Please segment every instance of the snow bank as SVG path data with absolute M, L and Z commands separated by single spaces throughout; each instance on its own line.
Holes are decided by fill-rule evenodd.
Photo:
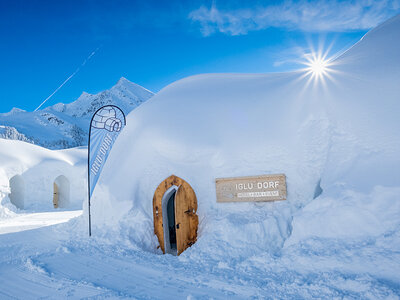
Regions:
M 301 71 L 277 74 L 208 74 L 189 77 L 169 85 L 127 117 L 127 125 L 119 137 L 104 168 L 92 200 L 93 234 L 99 235 L 128 237 L 133 244 L 145 250 L 155 251 L 158 243 L 153 233 L 152 201 L 154 192 L 160 182 L 172 174 L 182 177 L 194 188 L 198 199 L 199 239 L 184 255 L 206 252 L 210 255 L 223 256 L 249 255 L 258 251 L 275 253 L 281 249 L 286 239 L 293 233 L 290 243 L 295 243 L 310 236 L 337 237 L 367 236 L 381 234 L 396 227 L 395 216 L 400 214 L 398 202 L 400 175 L 399 103 L 400 87 L 400 15 L 366 34 L 364 38 L 335 61 L 327 75 L 322 79 L 313 78 Z M 266 174 L 285 173 L 287 177 L 288 201 L 270 203 L 216 203 L 214 178 Z M 315 191 L 321 187 L 324 192 L 314 200 Z
M 385 233 L 395 231 L 400 229 L 400 221 L 398 217 L 400 212 L 400 187 L 391 187 L 375 186 L 371 192 L 366 194 L 345 190 L 340 197 L 332 198 L 333 197 L 322 196 L 312 202 L 294 216 L 293 225 L 293 231 L 285 246 L 289 246 L 298 242 L 314 238 L 356 239 L 371 238 L 377 237 Z

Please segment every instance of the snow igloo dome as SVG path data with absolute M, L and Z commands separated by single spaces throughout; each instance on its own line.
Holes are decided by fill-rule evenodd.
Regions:
M 369 193 L 379 186 L 397 186 L 400 174 L 386 170 L 400 169 L 399 143 L 400 81 L 400 17 L 397 16 L 368 33 L 362 40 L 332 62 L 324 77 L 313 76 L 305 71 L 267 74 L 206 74 L 188 77 L 170 84 L 127 116 L 127 124 L 116 141 L 93 195 L 92 204 L 92 218 L 93 234 L 101 235 L 107 232 L 117 232 L 142 249 L 159 252 L 160 243 L 154 233 L 154 212 L 153 201 L 158 186 L 172 175 L 188 184 L 195 193 L 197 204 L 195 213 L 198 217 L 197 240 L 184 254 L 208 252 L 218 256 L 268 251 L 274 254 L 296 230 L 301 230 L 301 226 L 294 226 L 293 217 L 304 207 L 322 197 L 340 198 L 343 193 L 350 192 Z M 215 178 L 285 173 L 287 182 L 287 200 L 274 202 L 217 203 L 216 198 Z M 165 188 L 165 193 L 179 193 L 178 189 Z

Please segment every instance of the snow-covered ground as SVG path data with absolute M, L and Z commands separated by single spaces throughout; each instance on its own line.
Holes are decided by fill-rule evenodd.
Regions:
M 71 167 L 80 170 L 71 175 L 84 184 L 84 149 L 52 151 L 33 146 L 28 149 L 23 142 L 1 143 L 3 160 L 0 169 L 0 190 L 1 194 L 0 217 L 3 228 L 9 223 L 14 232 L 0 234 L 0 299 L 70 298 L 91 299 L 123 298 L 144 299 L 300 299 L 304 298 L 400 299 L 400 101 L 400 15 L 368 33 L 364 38 L 336 60 L 324 80 L 313 78 L 301 71 L 281 74 L 207 74 L 187 78 L 171 84 L 127 116 L 127 124 L 115 144 L 92 197 L 93 237 L 88 238 L 87 203 L 84 195 L 78 197 L 83 209 L 82 215 L 62 223 L 79 212 L 73 207 L 54 213 L 45 208 L 47 214 L 39 214 L 40 206 L 34 205 L 23 215 L 8 202 L 8 179 L 16 173 L 25 173 L 50 161 L 55 169 L 66 170 Z M 172 173 L 189 181 L 196 193 L 198 202 L 199 229 L 197 242 L 179 256 L 162 255 L 153 231 L 152 198 L 157 185 Z M 288 186 L 288 200 L 272 203 L 216 203 L 214 178 L 265 174 L 286 173 Z M 51 190 L 38 199 L 38 203 L 50 203 Z M 35 229 L 28 228 L 39 225 L 34 219 L 46 217 L 47 221 Z M 44 180 L 52 183 L 55 173 Z M 56 219 L 62 224 L 50 225 Z
M 34 229 L 66 222 L 73 218 L 80 216 L 82 213 L 81 209 L 76 211 L 60 211 L 52 212 L 30 213 L 22 213 L 18 214 L 13 218 L 8 218 L 0 219 L 0 234 L 4 234 L 23 231 L 27 230 Z
M 284 248 L 281 252 L 271 255 L 266 252 L 262 255 L 231 259 L 228 252 L 223 259 L 216 259 L 209 256 L 197 256 L 196 259 L 184 252 L 181 256 L 159 255 L 137 249 L 127 240 L 114 240 L 95 238 L 90 239 L 85 236 L 77 236 L 71 228 L 87 225 L 75 219 L 71 223 L 0 235 L 0 299 L 37 299 L 42 298 L 59 299 L 63 298 L 82 299 L 221 299 L 299 299 L 303 298 L 388 299 L 398 299 L 400 294 L 399 278 L 400 258 L 399 246 L 400 236 L 399 231 L 368 241 L 353 240 L 311 239 L 299 246 Z

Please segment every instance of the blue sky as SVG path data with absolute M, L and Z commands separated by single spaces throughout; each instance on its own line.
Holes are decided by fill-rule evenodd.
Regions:
M 193 74 L 220 72 L 260 73 L 288 71 L 303 67 L 298 62 L 313 48 L 330 48 L 330 56 L 343 51 L 360 39 L 369 29 L 400 12 L 400 0 L 354 1 L 217 1 L 151 1 L 36 1 L 0 0 L 0 112 L 6 112 L 16 107 L 32 111 L 71 75 L 80 67 L 79 71 L 47 102 L 45 106 L 61 102 L 73 102 L 83 91 L 94 93 L 110 88 L 122 76 L 155 92 L 174 81 Z M 97 49 L 96 53 L 83 63 Z

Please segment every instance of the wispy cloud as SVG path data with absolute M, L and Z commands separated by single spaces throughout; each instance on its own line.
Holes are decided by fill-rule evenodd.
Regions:
M 249 8 L 237 8 L 233 9 L 225 8 L 218 8 L 216 2 L 212 3 L 211 7 L 202 6 L 189 14 L 189 19 L 199 24 L 202 35 L 207 36 L 219 32 L 229 35 L 241 35 L 246 34 L 250 31 L 260 30 L 272 27 L 279 27 L 291 30 L 298 30 L 314 32 L 322 31 L 327 32 L 341 32 L 355 30 L 362 30 L 369 29 L 384 21 L 390 17 L 400 12 L 400 0 L 379 0 L 343 1 L 333 0 L 333 1 L 321 0 L 307 1 L 303 0 L 298 1 L 288 0 L 279 4 L 263 6 L 259 5 Z

